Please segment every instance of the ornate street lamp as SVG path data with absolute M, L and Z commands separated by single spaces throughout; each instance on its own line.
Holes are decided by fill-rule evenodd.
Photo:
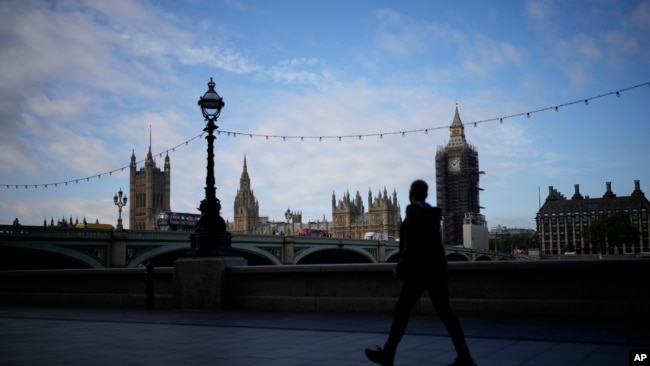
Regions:
M 126 205 L 127 203 L 127 197 L 122 195 L 124 194 L 123 193 L 121 189 L 120 189 L 118 193 L 114 195 L 114 204 L 119 207 L 118 208 L 119 215 L 118 218 L 117 226 L 117 230 L 123 230 L 122 219 L 121 217 L 122 207 Z M 84 224 L 85 222 L 85 217 L 84 219 Z
M 238 255 L 231 249 L 231 234 L 226 231 L 226 223 L 220 215 L 221 203 L 216 197 L 214 170 L 214 155 L 213 148 L 215 137 L 213 132 L 219 128 L 215 123 L 224 105 L 223 100 L 214 89 L 215 84 L 210 77 L 208 89 L 198 102 L 207 124 L 203 131 L 208 133 L 206 138 L 208 142 L 207 153 L 207 171 L 205 193 L 205 199 L 201 201 L 199 209 L 202 212 L 194 233 L 190 236 L 191 248 L 189 256 L 231 256 Z

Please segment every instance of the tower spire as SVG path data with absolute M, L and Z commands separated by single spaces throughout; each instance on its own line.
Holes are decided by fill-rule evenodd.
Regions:
M 246 157 L 245 155 L 242 173 L 240 179 L 240 190 L 243 191 L 249 191 L 250 189 L 250 178 L 247 169 L 247 164 Z
M 465 138 L 464 130 L 464 126 L 461 120 L 458 109 L 458 102 L 456 102 L 455 112 L 454 115 L 453 120 L 449 128 L 450 132 L 450 139 L 447 145 L 448 148 L 454 148 L 452 147 L 463 148 L 467 145 Z
M 152 161 L 153 161 L 151 146 L 152 142 L 151 144 L 152 138 L 151 139 L 152 134 L 151 129 L 151 124 L 150 127 L 150 140 L 148 152 L 147 157 L 147 162 Z

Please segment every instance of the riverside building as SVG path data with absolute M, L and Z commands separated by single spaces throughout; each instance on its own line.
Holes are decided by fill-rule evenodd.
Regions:
M 649 219 L 650 203 L 641 189 L 639 180 L 634 180 L 634 189 L 629 196 L 618 196 L 612 191 L 611 182 L 606 182 L 606 190 L 603 196 L 599 198 L 591 198 L 580 193 L 579 185 L 575 183 L 575 190 L 573 196 L 569 199 L 549 185 L 549 194 L 536 216 L 537 233 L 542 254 L 551 255 L 569 252 L 577 255 L 584 254 L 598 254 L 598 249 L 585 241 L 582 234 L 585 229 L 600 216 L 612 214 L 616 212 L 623 212 L 629 216 L 631 224 L 639 230 L 639 238 L 630 248 L 624 247 L 611 247 L 608 242 L 606 252 L 610 254 L 633 254 L 643 252 L 650 252 L 649 227 Z

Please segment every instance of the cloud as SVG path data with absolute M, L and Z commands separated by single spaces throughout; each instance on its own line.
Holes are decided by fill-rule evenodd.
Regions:
M 295 58 L 288 60 L 283 60 L 277 65 L 270 67 L 265 72 L 274 82 L 288 83 L 311 84 L 317 84 L 327 80 L 327 72 L 319 59 L 315 58 Z
M 445 23 L 429 22 L 421 22 L 390 9 L 383 9 L 375 12 L 379 27 L 377 42 L 378 47 L 390 55 L 402 59 L 407 59 L 439 49 L 449 50 L 455 57 L 447 61 L 451 65 L 449 70 L 455 79 L 461 78 L 465 79 L 494 77 L 495 72 L 507 70 L 511 73 L 513 67 L 523 67 L 529 59 L 525 51 L 512 43 L 493 39 L 482 33 L 468 34 Z M 372 68 L 377 66 L 365 57 L 359 57 L 360 61 Z M 444 73 L 445 70 L 437 69 L 437 74 Z
M 527 0 L 526 3 L 525 8 L 527 16 L 537 21 L 545 22 L 546 20 L 554 15 L 556 11 L 555 6 L 555 2 L 551 0 Z
M 456 72 L 466 78 L 469 77 L 492 78 L 496 72 L 508 70 L 511 73 L 513 67 L 523 67 L 528 58 L 525 52 L 512 44 L 505 42 L 495 41 L 481 34 L 474 36 L 470 44 L 460 47 L 459 54 L 459 58 L 462 68 Z
M 458 31 L 453 29 L 445 24 L 439 24 L 427 22 L 419 22 L 409 17 L 391 9 L 382 9 L 375 12 L 375 15 L 379 23 L 379 32 L 377 36 L 377 45 L 386 52 L 395 56 L 407 58 L 415 54 L 423 53 L 428 50 L 436 43 L 441 42 L 446 44 L 462 41 L 463 35 Z
M 637 26 L 641 29 L 650 30 L 650 4 L 646 2 L 640 2 L 637 7 L 633 10 L 631 18 Z

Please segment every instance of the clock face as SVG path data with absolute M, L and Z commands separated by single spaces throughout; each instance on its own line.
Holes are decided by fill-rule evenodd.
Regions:
M 450 171 L 455 172 L 460 171 L 460 159 L 456 157 L 457 158 L 451 158 L 448 163 L 448 168 Z

